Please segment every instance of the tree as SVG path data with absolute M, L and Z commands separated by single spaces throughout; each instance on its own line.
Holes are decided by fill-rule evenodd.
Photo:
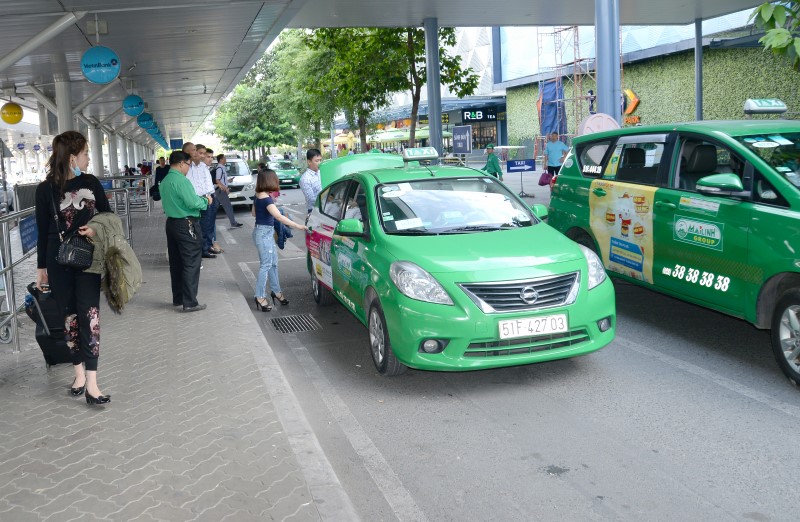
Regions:
M 765 3 L 755 9 L 750 18 L 756 25 L 767 33 L 759 40 L 766 50 L 771 50 L 774 54 L 787 57 L 795 70 L 800 71 L 800 2 L 789 1 L 778 4 Z

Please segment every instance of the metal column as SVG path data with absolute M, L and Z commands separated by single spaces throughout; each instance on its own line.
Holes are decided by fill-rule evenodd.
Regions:
M 621 124 L 621 97 L 619 27 L 619 0 L 595 0 L 596 52 L 597 98 L 598 111 L 609 115 Z
M 60 134 L 69 130 L 75 130 L 75 120 L 73 116 L 71 101 L 71 86 L 70 81 L 56 80 L 55 85 L 56 97 L 55 101 L 58 119 L 58 133 Z
M 435 147 L 441 157 L 443 153 L 441 103 L 440 68 L 439 56 L 438 23 L 437 18 L 424 18 L 423 23 L 425 35 L 427 82 L 429 133 L 430 146 Z M 416 126 L 416 121 L 411 123 Z
M 135 168 L 137 163 L 136 156 L 136 151 L 134 142 L 131 140 L 129 140 L 127 146 L 128 144 L 128 163 L 129 167 Z
M 703 52 L 702 29 L 702 18 L 695 19 L 695 47 L 694 51 L 695 63 L 695 96 L 696 100 L 695 115 L 695 120 L 703 120 Z
M 118 153 L 117 152 L 118 144 L 118 140 L 116 134 L 112 132 L 108 134 L 109 154 L 109 174 L 112 176 L 116 175 L 119 171 Z
M 42 135 L 50 135 L 49 126 L 49 120 L 46 107 L 41 103 L 37 103 L 37 107 L 39 119 L 39 133 Z
M 97 125 L 90 127 L 90 149 L 93 172 L 96 177 L 101 177 L 104 175 L 103 162 L 103 134 L 101 129 Z
M 127 140 L 121 136 L 119 136 L 119 144 L 121 156 L 121 166 L 129 165 L 128 157 Z

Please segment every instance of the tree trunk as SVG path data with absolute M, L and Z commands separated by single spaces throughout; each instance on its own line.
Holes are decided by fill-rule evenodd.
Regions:
M 410 139 L 410 146 L 413 147 L 415 146 L 415 137 L 416 123 L 418 120 L 418 112 L 420 100 L 421 92 L 420 86 L 416 85 L 412 91 L 412 104 L 411 117 L 412 123 L 411 128 L 409 133 Z M 429 123 L 430 126 L 430 120 Z
M 321 132 L 321 122 L 319 121 L 315 121 L 314 124 L 314 140 L 315 146 L 318 150 L 322 151 L 320 134 Z
M 412 83 L 412 107 L 411 118 L 412 122 L 409 134 L 409 147 L 415 147 L 415 137 L 416 125 L 418 118 L 418 111 L 420 99 L 422 82 L 416 67 L 416 54 L 414 36 L 415 32 L 415 28 L 407 28 L 407 57 L 409 64 L 409 73 Z
M 366 115 L 359 114 L 358 118 L 358 122 L 360 137 L 360 141 L 361 149 L 362 153 L 367 151 L 367 120 Z

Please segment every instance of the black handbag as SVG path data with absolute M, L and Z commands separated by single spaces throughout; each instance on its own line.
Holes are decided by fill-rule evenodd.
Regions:
M 80 235 L 77 230 L 65 237 L 61 228 L 61 224 L 55 202 L 55 196 L 53 196 L 53 202 L 54 218 L 57 224 L 60 241 L 59 248 L 56 257 L 56 261 L 61 265 L 69 267 L 78 270 L 84 270 L 90 267 L 93 261 L 94 245 L 90 238 Z

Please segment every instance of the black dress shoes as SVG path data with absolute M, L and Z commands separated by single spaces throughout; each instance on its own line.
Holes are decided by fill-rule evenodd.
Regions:
M 110 403 L 110 395 L 101 395 L 97 397 L 92 397 L 87 391 L 85 394 L 87 404 L 92 405 L 102 405 Z
M 200 311 L 204 310 L 208 307 L 207 306 L 206 304 L 197 304 L 197 305 L 190 307 L 184 307 L 181 311 L 181 312 L 186 313 Z
M 210 258 L 212 259 L 217 257 L 216 255 L 210 252 L 205 252 L 202 254 L 202 258 Z
M 239 228 L 243 226 L 243 224 L 238 222 L 232 225 L 231 224 L 231 228 Z
M 77 397 L 84 394 L 85 388 L 85 383 L 84 386 L 77 388 L 71 386 L 70 388 L 70 392 L 71 396 L 76 397 Z M 74 379 L 73 384 L 74 386 L 75 381 Z

